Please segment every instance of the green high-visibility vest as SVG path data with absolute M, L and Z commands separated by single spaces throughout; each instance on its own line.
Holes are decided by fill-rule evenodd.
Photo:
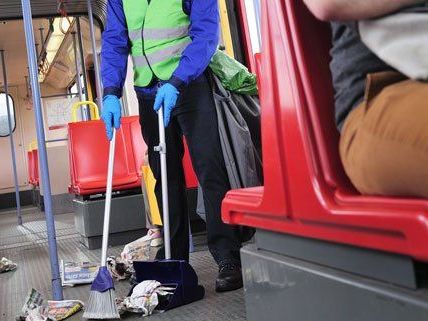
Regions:
M 183 51 L 191 41 L 188 35 L 190 20 L 187 14 L 183 11 L 182 0 L 123 0 L 123 5 L 128 31 L 128 35 L 131 42 L 131 55 L 134 67 L 134 85 L 142 87 L 149 85 L 153 78 L 156 77 L 161 80 L 167 80 L 170 78 L 177 67 Z

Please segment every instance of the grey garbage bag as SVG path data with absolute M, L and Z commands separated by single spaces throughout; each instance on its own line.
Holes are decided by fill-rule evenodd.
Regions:
M 218 127 L 221 145 L 231 189 L 258 186 L 262 184 L 261 138 L 260 117 L 260 105 L 257 96 L 243 95 L 233 93 L 225 89 L 220 81 L 215 75 L 211 75 L 211 80 L 218 121 Z M 198 199 L 197 214 L 206 221 L 202 187 L 198 186 Z M 239 230 L 242 242 L 249 241 L 255 233 L 255 229 L 241 226 Z
M 213 75 L 213 92 L 216 108 L 221 146 L 231 187 L 233 189 L 257 186 L 262 185 L 261 168 L 261 160 L 260 109 L 258 99 L 253 96 L 236 94 L 226 90 L 217 77 Z

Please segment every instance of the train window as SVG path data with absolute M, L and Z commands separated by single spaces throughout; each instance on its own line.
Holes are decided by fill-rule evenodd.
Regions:
M 16 127 L 15 114 L 15 109 L 12 97 L 9 94 L 8 96 L 4 93 L 0 93 L 0 137 L 4 137 L 9 136 L 10 133 L 8 120 L 7 105 L 6 97 L 8 98 L 9 102 L 11 117 L 12 132 L 14 131 Z
M 67 92 L 70 94 L 78 94 L 79 90 L 78 89 L 78 85 L 75 79 L 68 88 Z M 83 93 L 82 94 L 83 97 L 82 98 L 83 100 L 87 100 L 86 95 L 86 90 L 84 87 L 84 80 L 83 75 L 80 75 L 80 85 L 81 83 Z
M 250 38 L 252 50 L 253 54 L 259 53 L 261 49 L 261 36 L 260 13 L 260 0 L 245 0 L 245 6 Z

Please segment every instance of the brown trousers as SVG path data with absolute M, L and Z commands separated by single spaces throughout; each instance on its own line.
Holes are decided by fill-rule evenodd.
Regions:
M 383 72 L 368 75 L 364 100 L 356 109 L 351 112 L 345 122 L 340 139 L 340 156 L 346 172 L 356 188 L 363 194 L 420 197 L 428 198 L 428 83 L 419 82 L 407 79 L 397 73 L 389 72 Z

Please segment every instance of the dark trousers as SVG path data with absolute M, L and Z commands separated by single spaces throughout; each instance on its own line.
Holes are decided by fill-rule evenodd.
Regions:
M 206 215 L 208 246 L 211 253 L 218 264 L 222 262 L 239 262 L 239 250 L 241 245 L 239 230 L 235 227 L 224 224 L 221 219 L 221 203 L 226 193 L 230 188 L 220 144 L 215 107 L 210 86 L 204 74 L 196 81 L 190 84 L 181 92 L 170 123 L 166 130 L 169 205 L 172 259 L 178 259 L 189 260 L 189 221 L 185 188 L 185 181 L 182 162 L 184 152 L 182 136 L 186 138 L 193 166 L 200 184 L 203 190 Z M 138 93 L 140 120 L 143 136 L 148 148 L 150 166 L 157 181 L 155 191 L 159 206 L 162 209 L 160 160 L 158 152 L 154 152 L 154 147 L 159 143 L 157 114 L 153 111 L 154 97 L 148 97 Z M 158 253 L 157 258 L 163 258 L 164 254 L 162 248 Z

